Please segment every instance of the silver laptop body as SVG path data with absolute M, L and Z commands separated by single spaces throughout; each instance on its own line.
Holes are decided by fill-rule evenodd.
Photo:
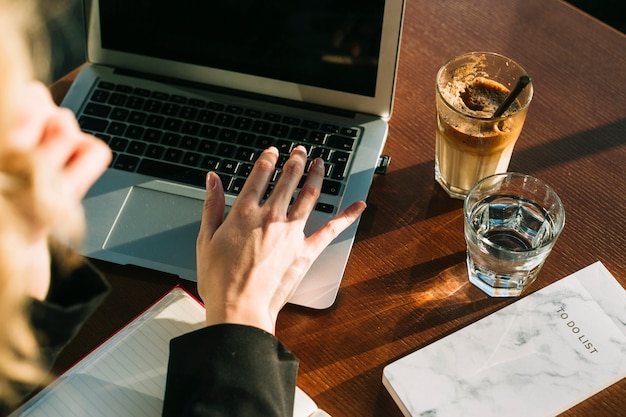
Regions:
M 213 157 L 202 152 L 215 144 L 221 151 L 249 154 L 249 142 L 240 146 L 235 137 L 253 138 L 260 147 L 275 132 L 274 145 L 280 147 L 293 137 L 315 152 L 326 153 L 343 162 L 340 175 L 331 161 L 329 183 L 304 231 L 309 234 L 354 201 L 366 199 L 387 134 L 387 122 L 391 114 L 404 4 L 403 0 L 310 2 L 298 1 L 257 2 L 232 0 L 221 1 L 107 0 L 85 0 L 89 64 L 78 75 L 62 104 L 75 112 L 83 129 L 109 142 L 116 159 L 83 200 L 88 224 L 84 255 L 120 264 L 131 264 L 171 273 L 188 280 L 196 280 L 195 243 L 200 223 L 204 188 L 199 179 L 210 169 L 225 169 L 224 179 L 234 191 L 227 191 L 227 206 L 231 206 L 241 185 L 243 168 L 252 165 Z M 357 229 L 355 222 L 320 255 L 289 302 L 316 309 L 327 308 L 334 304 Z M 195 149 L 181 152 L 169 148 L 172 137 Z M 209 115 L 219 121 L 215 141 L 206 139 L 216 131 L 204 123 Z M 246 122 L 258 131 L 246 135 L 240 129 Z M 145 110 L 157 103 L 161 112 L 155 117 Z M 159 151 L 172 159 L 166 162 L 152 160 Z M 186 169 L 179 158 L 188 159 L 195 167 Z M 161 124 L 138 126 L 147 119 Z M 173 126 L 178 133 L 170 133 L 162 124 Z M 353 142 L 350 152 L 337 149 Z M 182 178 L 190 171 L 196 179 Z M 150 136 L 147 144 L 139 143 Z

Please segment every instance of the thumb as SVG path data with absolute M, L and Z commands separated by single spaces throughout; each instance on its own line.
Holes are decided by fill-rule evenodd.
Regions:
M 201 225 L 198 240 L 211 240 L 216 230 L 222 223 L 224 218 L 225 200 L 223 186 L 221 180 L 217 174 L 213 172 L 208 172 L 206 179 L 206 195 L 203 206 Z

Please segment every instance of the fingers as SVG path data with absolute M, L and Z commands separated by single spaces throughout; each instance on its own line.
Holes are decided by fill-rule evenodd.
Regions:
M 219 177 L 215 172 L 209 172 L 206 178 L 206 195 L 203 207 L 200 231 L 198 239 L 199 242 L 210 240 L 213 236 L 218 227 L 222 224 L 224 216 L 225 204 L 225 200 L 223 186 Z
M 291 219 L 307 219 L 314 207 L 319 197 L 324 177 L 324 161 L 320 158 L 316 158 L 311 165 L 306 180 L 301 189 L 289 213 L 288 217 Z
M 270 147 L 261 153 L 236 200 L 234 207 L 241 205 L 250 204 L 254 206 L 259 204 L 264 196 L 274 172 L 276 163 L 279 155 L 278 150 L 274 147 Z
M 341 233 L 346 229 L 362 214 L 366 207 L 365 201 L 357 201 L 348 207 L 306 239 L 313 258 L 314 259 Z
M 290 157 L 283 166 L 279 179 L 266 203 L 275 207 L 282 213 L 287 214 L 287 208 L 290 203 L 294 193 L 303 175 L 307 160 L 307 154 L 304 146 L 298 145 L 292 150 Z

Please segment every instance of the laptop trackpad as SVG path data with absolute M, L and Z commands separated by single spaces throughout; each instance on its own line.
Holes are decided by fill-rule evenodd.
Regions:
M 131 190 L 104 245 L 104 249 L 128 256 L 147 260 L 159 264 L 167 264 L 195 270 L 195 246 L 201 219 L 203 201 L 194 198 L 181 196 L 146 188 L 135 186 Z

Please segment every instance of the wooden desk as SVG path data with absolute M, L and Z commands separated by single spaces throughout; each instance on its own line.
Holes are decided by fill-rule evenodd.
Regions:
M 325 311 L 313 311 L 288 305 L 279 318 L 277 335 L 301 360 L 298 384 L 323 408 L 334 416 L 398 416 L 402 415 L 381 383 L 383 366 L 465 326 L 513 301 L 490 298 L 467 282 L 461 201 L 448 198 L 433 180 L 435 75 L 441 64 L 454 55 L 472 50 L 488 50 L 502 53 L 521 63 L 533 78 L 535 94 L 522 135 L 513 154 L 510 169 L 538 176 L 553 186 L 562 197 L 567 211 L 567 225 L 532 290 L 538 289 L 600 259 L 626 288 L 626 201 L 624 195 L 626 155 L 626 36 L 557 0 L 507 0 L 443 1 L 409 0 L 406 9 L 395 105 L 385 152 L 393 157 L 387 174 L 375 178 L 336 305 Z M 61 371 L 83 356 L 179 281 L 173 277 L 151 271 L 97 262 L 112 283 L 113 293 L 59 359 L 55 370 Z M 568 416 L 614 416 L 626 413 L 626 378 L 566 412 Z M 56 98 L 62 98 L 74 74 L 52 86 Z M 195 284 L 184 282 L 193 291 Z

